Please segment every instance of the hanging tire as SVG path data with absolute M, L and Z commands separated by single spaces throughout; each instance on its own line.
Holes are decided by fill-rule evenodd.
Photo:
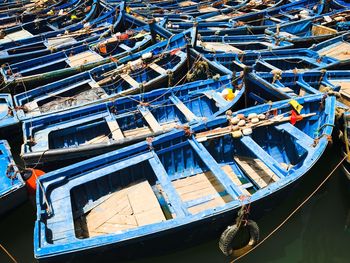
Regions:
M 249 240 L 246 244 L 239 248 L 233 248 L 233 244 L 237 235 L 238 234 L 240 229 L 236 224 L 231 226 L 228 226 L 224 232 L 222 234 L 219 241 L 219 247 L 222 252 L 226 256 L 232 255 L 236 250 L 246 250 L 251 248 L 256 245 L 259 240 L 259 228 L 257 224 L 257 223 L 252 220 L 248 220 L 246 225 L 240 227 L 248 227 L 249 235 Z

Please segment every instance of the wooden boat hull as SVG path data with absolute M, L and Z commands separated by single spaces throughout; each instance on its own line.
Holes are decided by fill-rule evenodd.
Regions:
M 287 155 L 297 153 L 297 161 L 288 160 L 294 164 L 289 173 L 283 168 L 272 164 L 278 161 L 265 153 L 254 146 L 248 136 L 238 139 L 246 145 L 250 151 L 278 174 L 280 181 L 255 191 L 248 200 L 244 198 L 214 208 L 202 207 L 200 211 L 190 210 L 192 214 L 187 213 L 186 206 L 191 208 L 202 203 L 180 203 L 176 193 L 182 195 L 176 185 L 184 178 L 192 180 L 198 173 L 197 167 L 205 164 L 225 188 L 223 195 L 239 196 L 241 189 L 247 189 L 251 186 L 248 182 L 238 188 L 236 184 L 228 183 L 221 171 L 224 167 L 216 166 L 234 158 L 228 154 L 221 155 L 231 139 L 225 143 L 220 144 L 224 137 L 218 138 L 210 143 L 203 141 L 203 136 L 211 136 L 221 131 L 217 128 L 227 124 L 227 117 L 217 118 L 212 121 L 192 127 L 193 136 L 189 137 L 183 132 L 174 132 L 154 138 L 153 141 L 144 142 L 52 172 L 39 179 L 43 186 L 44 192 L 37 191 L 37 218 L 34 234 L 35 257 L 40 261 L 77 260 L 92 253 L 101 253 L 101 259 L 114 256 L 120 252 L 129 256 L 131 249 L 139 248 L 140 256 L 143 249 L 162 241 L 162 247 L 171 245 L 177 239 L 183 243 L 200 241 L 202 235 L 214 235 L 233 223 L 238 210 L 246 202 L 252 205 L 251 215 L 256 218 L 275 205 L 292 190 L 319 159 L 325 151 L 334 121 L 335 98 L 330 97 L 325 99 L 322 114 L 322 121 L 315 124 L 315 115 L 308 121 L 296 125 L 310 134 L 297 132 L 293 125 L 283 125 L 281 133 L 287 133 L 303 145 L 302 150 L 298 145 Z M 100 179 L 108 179 L 111 172 L 119 179 L 123 180 L 123 185 L 127 185 L 140 179 L 141 171 L 143 179 L 147 175 L 150 184 L 160 184 L 162 191 L 166 191 L 167 198 L 164 204 L 164 210 L 168 204 L 172 204 L 168 220 L 122 231 L 85 237 L 80 231 L 86 231 L 72 221 L 80 218 L 88 220 L 86 214 L 99 205 L 104 194 L 95 195 L 91 207 L 88 201 L 91 196 L 82 193 L 88 187 L 92 187 L 87 193 L 96 192 L 104 182 Z M 322 94 L 297 100 L 305 106 L 305 110 L 318 111 Z M 271 109 L 268 104 L 241 111 L 245 116 L 253 111 L 259 113 Z M 287 100 L 271 106 L 286 113 L 290 108 Z M 321 137 L 308 138 L 320 124 L 323 128 Z M 143 164 L 150 165 L 156 178 L 146 173 L 150 170 L 138 170 Z M 192 149 L 201 162 L 190 164 Z M 177 154 L 188 155 L 185 159 L 188 165 L 182 166 Z M 133 178 L 127 177 L 124 172 L 132 167 L 134 169 Z M 247 150 L 237 145 L 235 155 Z M 310 149 L 305 145 L 313 142 L 316 148 Z M 49 203 L 44 202 L 43 193 L 48 197 Z M 264 139 L 260 140 L 257 135 L 253 138 L 264 144 Z M 269 147 L 275 148 L 278 142 L 274 141 Z M 304 126 L 313 123 L 313 128 Z M 123 193 L 124 188 L 115 193 Z M 67 202 L 72 202 L 72 206 L 67 206 Z M 171 214 L 176 213 L 175 220 Z M 209 202 L 204 199 L 199 199 L 203 202 Z M 215 152 L 214 147 L 221 153 Z M 279 154 L 274 157 L 280 158 Z M 108 187 L 105 191 L 110 192 Z M 190 173 L 186 175 L 181 172 Z M 173 168 L 177 167 L 173 173 Z M 119 186 L 119 181 L 115 183 Z
M 27 199 L 27 194 L 24 182 L 20 174 L 15 175 L 16 171 L 18 171 L 17 167 L 13 165 L 13 169 L 7 168 L 12 164 L 14 164 L 11 153 L 9 144 L 5 141 L 1 140 L 0 143 L 0 205 L 0 216 L 4 216 L 7 212 L 21 204 Z M 12 176 L 16 176 L 12 179 L 11 178 Z

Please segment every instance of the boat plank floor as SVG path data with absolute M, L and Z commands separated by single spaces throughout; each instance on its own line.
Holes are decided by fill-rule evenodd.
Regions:
M 350 59 L 350 43 L 346 42 L 342 42 L 338 44 L 329 49 L 324 49 L 319 52 L 321 56 L 327 56 L 335 58 L 341 60 L 345 60 Z
M 85 217 L 86 223 L 86 229 L 90 237 L 108 233 L 112 233 L 125 230 L 136 227 L 159 222 L 166 220 L 158 201 L 151 187 L 147 181 L 143 181 L 128 186 L 114 193 L 105 201 L 92 209 Z
M 268 184 L 278 180 L 279 178 L 261 161 L 259 159 L 243 157 L 236 157 L 234 158 L 237 163 L 246 174 L 249 177 L 261 188 L 265 188 Z
M 222 205 L 228 202 L 232 201 L 231 196 L 227 195 L 220 196 L 225 190 L 224 188 L 216 178 L 211 171 L 206 171 L 208 172 L 199 173 L 195 175 L 184 178 L 179 179 L 172 182 L 181 199 L 185 202 L 201 199 L 205 197 L 214 196 L 208 200 L 196 204 L 189 208 L 190 213 L 198 213 L 202 211 Z M 230 165 L 225 165 L 220 167 L 227 175 L 232 181 L 232 182 L 238 186 L 242 186 L 242 183 L 232 169 Z M 246 189 L 241 189 L 245 195 L 251 195 Z
M 95 52 L 93 51 L 87 51 L 71 56 L 68 59 L 68 64 L 72 67 L 80 66 L 85 64 L 101 60 L 103 60 L 103 57 Z

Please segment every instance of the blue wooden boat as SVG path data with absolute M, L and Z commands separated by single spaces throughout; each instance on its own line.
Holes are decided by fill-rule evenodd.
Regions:
M 285 23 L 277 26 L 266 29 L 265 33 L 271 35 L 278 40 L 286 40 L 291 42 L 297 47 L 308 47 L 312 45 L 326 40 L 337 36 L 345 33 L 348 29 L 346 26 L 348 23 L 350 11 L 346 10 L 344 11 L 342 10 L 320 15 L 313 18 L 304 19 L 299 21 L 294 21 L 289 23 Z
M 66 111 L 26 120 L 23 122 L 24 142 L 21 155 L 27 166 L 40 166 L 44 165 L 46 170 L 50 167 L 57 167 L 82 160 L 138 141 L 144 140 L 148 137 L 163 134 L 175 129 L 181 129 L 187 125 L 212 119 L 228 110 L 237 108 L 242 102 L 244 89 L 232 87 L 231 76 L 227 75 L 215 80 L 213 79 L 196 81 L 180 86 L 167 89 L 161 89 L 127 98 L 120 98 L 114 101 L 104 102 L 72 110 Z M 236 96 L 231 100 L 227 100 L 220 94 L 226 89 L 231 89 Z M 240 87 L 238 81 L 236 86 Z
M 350 6 L 350 5 L 349 1 L 345 0 L 334 0 L 330 3 L 332 3 L 332 5 L 338 8 L 349 8 Z
M 335 98 L 317 95 L 296 99 L 302 106 L 303 120 L 293 125 L 289 123 L 291 107 L 289 101 L 285 101 L 253 107 L 192 127 L 191 132 L 176 131 L 51 172 L 39 178 L 44 191 L 37 191 L 37 217 L 34 233 L 34 255 L 41 262 L 49 261 L 62 262 L 74 260 L 81 261 L 93 255 L 101 260 L 134 256 L 141 256 L 145 253 L 152 253 L 157 246 L 157 251 L 184 245 L 215 236 L 232 223 L 242 205 L 250 203 L 250 216 L 257 218 L 284 198 L 302 181 L 303 177 L 322 155 L 326 148 L 334 122 Z M 262 114 L 260 124 L 256 126 L 249 124 L 253 129 L 250 135 L 233 138 L 232 127 L 227 123 L 234 120 L 238 113 L 243 114 L 247 118 L 250 113 Z M 267 114 L 273 110 L 277 115 Z
M 339 69 L 349 69 L 350 59 L 350 33 L 347 33 L 342 35 L 325 41 L 311 47 L 312 50 L 316 52 L 321 56 L 327 56 L 339 61 Z
M 189 1 L 184 1 L 177 3 L 169 5 L 161 5 L 156 4 L 152 7 L 148 6 L 142 8 L 138 7 L 136 8 L 132 8 L 132 13 L 147 18 L 167 17 L 169 19 L 178 18 L 182 17 L 182 18 L 186 17 L 186 20 L 192 20 L 198 17 L 198 18 L 206 14 L 218 14 L 218 13 L 222 14 L 231 12 L 236 9 L 241 8 L 249 1 L 247 0 L 236 0 L 232 1 L 199 1 L 195 2 Z
M 239 27 L 244 25 L 257 26 L 271 26 L 310 16 L 321 14 L 328 3 L 324 0 L 319 1 L 317 0 L 310 0 L 290 1 L 280 0 L 276 2 L 272 1 L 258 2 L 252 1 L 246 5 L 232 12 L 225 14 L 217 13 L 219 14 L 213 13 L 207 14 L 197 17 L 198 21 L 212 22 L 229 21 L 233 21 L 235 26 Z
M 67 109 L 93 103 L 104 100 L 116 98 L 144 92 L 157 88 L 174 85 L 186 75 L 185 69 L 187 65 L 187 54 L 178 49 L 188 44 L 184 34 L 174 35 L 171 40 L 158 43 L 144 50 L 133 54 L 121 59 L 117 62 L 109 63 L 95 68 L 89 71 L 83 72 L 68 78 L 35 88 L 35 89 L 16 95 L 14 99 L 21 109 L 17 113 L 20 119 L 31 117 L 55 111 Z
M 222 54 L 224 53 L 210 54 L 204 55 L 209 59 L 221 64 L 233 71 L 238 66 L 243 67 L 250 66 L 254 71 L 259 72 L 283 71 L 300 72 L 310 70 L 318 70 L 329 67 L 331 65 L 340 66 L 338 59 L 325 56 L 325 57 L 320 56 L 317 52 L 307 49 L 281 49 L 283 50 L 265 51 L 258 52 L 252 51 L 241 55 L 232 53 Z
M 106 39 L 94 41 L 88 45 L 84 43 L 78 46 L 67 49 L 47 55 L 16 63 L 8 63 L 0 70 L 5 84 L 11 84 L 19 83 L 26 86 L 30 88 L 35 80 L 34 86 L 39 85 L 38 79 L 43 73 L 49 77 L 44 81 L 48 82 L 66 77 L 75 73 L 88 70 L 97 66 L 105 64 L 119 59 L 143 49 L 147 46 L 151 45 L 152 41 L 152 37 L 148 26 L 143 27 L 121 32 Z
M 39 19 L 15 26 L 2 30 L 1 34 L 3 38 L 0 40 L 0 44 L 8 43 L 15 40 L 24 39 L 30 37 L 34 35 L 41 34 L 52 31 L 55 31 L 60 29 L 69 30 L 79 23 L 83 24 L 95 18 L 99 13 L 99 0 L 92 0 L 86 1 L 78 0 L 67 12 L 62 9 L 62 15 L 56 16 L 52 18 Z
M 4 215 L 5 213 L 19 205 L 25 201 L 27 197 L 26 189 L 25 184 L 12 157 L 10 147 L 6 140 L 0 140 L 0 216 Z
M 350 71 L 311 71 L 297 73 L 289 72 L 281 72 L 267 73 L 263 72 L 255 73 L 248 73 L 246 88 L 247 102 L 250 103 L 268 103 L 269 101 L 273 101 L 290 98 L 294 98 L 306 96 L 314 94 L 325 94 L 332 95 L 337 97 L 337 106 L 341 108 L 348 108 L 350 105 Z
M 196 44 L 196 49 L 202 53 L 229 53 L 244 54 L 250 51 L 263 51 L 292 48 L 293 44 L 287 41 L 277 41 L 273 38 L 265 35 L 249 35 L 239 36 L 241 35 L 233 36 L 217 36 L 214 35 L 210 36 L 199 36 Z
M 17 118 L 17 113 L 15 109 L 14 110 L 14 105 L 10 94 L 0 94 L 0 131 L 4 132 L 5 131 L 10 127 L 18 124 L 19 122 Z
M 7 10 L 7 16 L 3 17 L 0 16 L 0 30 L 1 30 L 22 24 L 32 21 L 36 19 L 45 18 L 57 16 L 60 9 L 66 8 L 74 5 L 74 1 L 70 2 L 68 7 L 63 1 L 59 2 L 53 1 L 42 2 L 38 1 L 37 3 L 33 3 L 28 6 L 23 7 L 23 10 L 18 10 L 16 7 L 16 10 L 10 10 L 12 9 Z
M 177 45 L 179 41 L 184 45 L 184 38 L 185 34 L 190 34 L 191 30 L 174 37 L 168 32 L 160 27 L 156 24 L 151 24 L 150 27 L 146 26 L 129 31 L 121 35 L 120 37 L 127 35 L 127 39 L 123 40 L 116 35 L 107 40 L 97 43 L 94 48 L 84 45 L 80 46 L 64 51 L 10 65 L 4 66 L 0 71 L 4 79 L 4 84 L 7 88 L 15 86 L 16 91 L 9 90 L 14 94 L 28 90 L 34 87 L 52 82 L 56 80 L 95 68 L 96 74 L 100 75 L 101 71 L 106 71 L 111 70 L 120 65 L 129 61 L 140 58 L 143 54 L 173 46 L 177 48 L 181 46 Z M 156 37 L 153 33 L 163 36 L 165 33 L 170 38 L 145 49 Z M 104 51 L 100 49 L 102 44 L 105 48 Z M 68 56 L 73 51 L 74 55 Z M 129 38 L 128 32 L 131 34 Z
M 145 25 L 139 23 L 132 17 L 125 14 L 123 5 L 118 6 L 119 10 L 113 8 L 108 11 L 95 20 L 90 22 L 90 26 L 86 26 L 78 30 L 71 32 L 63 32 L 47 38 L 43 36 L 35 37 L 23 40 L 16 41 L 15 45 L 9 45 L 4 49 L 0 51 L 0 63 L 16 63 L 33 58 L 37 58 L 49 54 L 85 44 L 89 44 L 110 36 L 110 35 L 127 26 L 134 27 L 131 25 L 140 26 Z
M 26 23 L 26 26 L 21 25 L 21 26 L 14 27 L 4 30 L 5 37 L 0 40 L 0 50 L 3 50 L 15 47 L 20 45 L 34 43 L 47 39 L 74 32 L 85 29 L 87 31 L 93 29 L 95 25 L 101 21 L 106 19 L 106 15 L 109 16 L 111 9 L 105 6 L 96 2 L 100 0 L 90 0 L 95 1 L 85 18 L 76 23 L 66 27 L 58 28 L 54 25 L 48 23 L 44 20 L 38 21 L 47 27 L 40 31 L 39 28 L 35 27 L 34 21 Z M 98 6 L 106 7 L 104 11 L 98 12 Z M 60 17 L 68 19 L 68 15 Z M 81 9 L 83 7 L 80 5 Z M 88 4 L 89 2 L 84 3 Z M 81 0 L 78 1 L 82 2 Z

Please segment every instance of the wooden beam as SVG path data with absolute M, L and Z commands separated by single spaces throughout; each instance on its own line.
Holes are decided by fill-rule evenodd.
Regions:
M 281 167 L 281 165 L 272 157 L 259 145 L 249 136 L 242 136 L 240 140 L 254 155 L 258 158 L 270 169 L 280 178 L 284 178 L 287 172 L 287 171 Z
M 162 128 L 156 119 L 153 115 L 149 110 L 149 109 L 143 106 L 138 106 L 138 109 L 150 127 L 155 133 L 162 132 L 163 130 Z
M 226 173 L 226 172 L 222 170 L 220 166 L 207 150 L 201 143 L 199 143 L 194 139 L 189 139 L 188 141 L 192 147 L 204 163 L 226 190 L 226 192 L 230 195 L 236 200 L 239 196 L 243 194 L 240 188 L 234 184 L 233 183 Z
M 153 155 L 153 157 L 148 160 L 155 174 L 158 179 L 159 183 L 166 194 L 166 198 L 169 203 L 169 205 L 173 208 L 176 215 L 176 217 L 184 217 L 190 214 L 175 189 L 164 167 L 158 157 L 154 151 L 152 151 Z
M 179 98 L 174 95 L 171 95 L 169 98 L 182 113 L 189 122 L 195 120 L 199 119 L 198 118 L 191 110 L 187 108 L 187 107 Z

